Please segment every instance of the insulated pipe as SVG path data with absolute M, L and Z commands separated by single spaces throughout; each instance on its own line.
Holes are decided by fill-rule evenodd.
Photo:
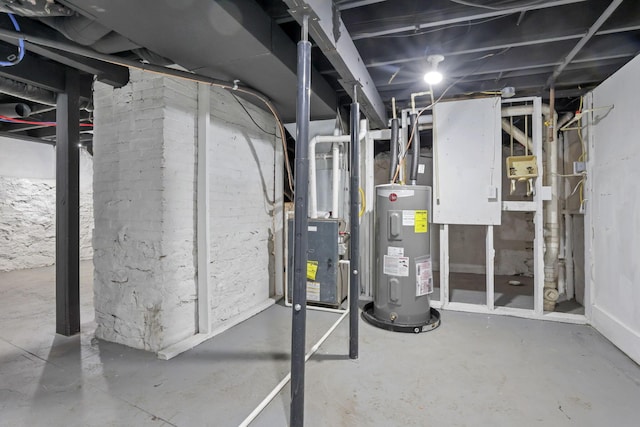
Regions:
M 359 107 L 356 94 L 358 89 L 354 88 L 354 101 L 351 105 L 351 114 L 350 118 L 351 122 L 351 159 L 350 170 L 351 174 L 350 201 L 351 206 L 350 213 L 350 284 L 349 293 L 350 297 L 349 304 L 350 317 L 349 328 L 349 359 L 358 359 L 358 305 L 360 292 L 359 287 L 360 283 L 359 276 L 359 215 L 360 211 L 358 202 L 360 181 L 359 178 L 359 147 L 360 143 L 359 132 Z
M 304 423 L 305 335 L 306 337 L 306 300 L 308 236 L 308 150 L 310 111 L 310 76 L 311 44 L 308 40 L 308 15 L 304 15 L 301 39 L 297 47 L 297 74 L 298 78 L 296 120 L 297 125 L 295 175 L 294 255 L 293 259 L 294 267 L 292 326 L 291 361 L 291 391 L 290 422 L 292 427 L 302 427 Z
M 340 158 L 340 145 L 336 143 L 332 144 L 332 205 L 331 218 L 338 218 L 339 204 L 339 193 L 338 188 L 340 184 L 339 162 Z
M 391 139 L 390 137 L 391 160 L 389 174 L 389 179 L 390 183 L 394 183 L 395 174 L 398 167 L 399 157 L 398 159 L 399 136 L 399 119 L 395 118 L 391 120 Z
M 418 125 L 417 120 L 417 114 L 413 113 L 410 116 L 410 125 L 409 129 L 410 135 L 410 139 L 412 139 L 411 148 L 412 149 L 411 154 L 412 159 L 410 173 L 409 177 L 411 185 L 417 185 L 418 165 L 419 161 L 420 139 Z

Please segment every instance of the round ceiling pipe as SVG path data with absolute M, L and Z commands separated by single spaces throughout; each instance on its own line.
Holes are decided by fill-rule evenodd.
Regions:
M 29 117 L 32 111 L 30 106 L 24 103 L 7 103 L 3 104 L 0 104 L 0 115 L 7 117 L 14 118 L 24 118 Z

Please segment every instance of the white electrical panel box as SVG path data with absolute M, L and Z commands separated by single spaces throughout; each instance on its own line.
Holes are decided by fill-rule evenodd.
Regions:
M 501 225 L 502 163 L 501 99 L 497 97 L 437 103 L 434 108 L 434 163 L 433 214 L 435 223 L 444 224 L 492 225 Z

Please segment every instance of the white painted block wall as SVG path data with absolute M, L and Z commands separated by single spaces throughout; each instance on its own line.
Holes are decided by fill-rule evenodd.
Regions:
M 224 90 L 214 90 L 211 97 L 211 137 L 209 149 L 213 151 L 214 165 L 211 172 L 211 268 L 210 287 L 213 327 L 248 308 L 261 304 L 268 298 L 273 279 L 273 241 L 275 136 L 264 132 L 251 122 L 232 95 Z M 275 122 L 268 113 L 244 101 L 240 100 L 260 127 L 271 134 L 275 134 Z
M 638 56 L 593 91 L 594 123 L 589 155 L 586 231 L 587 247 L 587 279 L 592 293 L 591 320 L 592 324 L 633 359 L 640 364 L 640 185 L 640 140 L 639 136 L 640 112 L 638 108 L 638 96 L 640 92 L 640 56 Z
M 55 149 L 52 145 L 0 137 L 0 220 L 0 271 L 7 271 L 53 265 L 55 260 Z M 93 158 L 85 149 L 80 149 L 80 259 L 91 259 L 93 255 L 92 243 L 93 217 L 92 187 L 93 173 Z
M 197 264 L 196 195 L 197 87 L 195 83 L 131 71 L 131 83 L 119 90 L 96 83 L 94 96 L 96 123 L 94 147 L 95 159 L 94 187 L 96 220 L 94 243 L 94 289 L 98 337 L 142 349 L 158 351 L 197 333 Z M 214 165 L 211 170 L 211 261 L 209 278 L 212 326 L 265 302 L 273 275 L 272 269 L 274 169 L 274 137 L 259 131 L 227 91 L 211 88 L 211 127 L 208 145 L 213 154 Z M 269 114 L 247 104 L 253 117 L 264 128 L 273 133 L 274 123 Z

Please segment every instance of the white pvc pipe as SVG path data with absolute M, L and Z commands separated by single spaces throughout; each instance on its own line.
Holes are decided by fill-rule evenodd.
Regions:
M 322 143 L 346 144 L 350 141 L 350 135 L 345 135 L 337 136 L 329 135 L 327 136 L 314 136 L 309 143 L 309 205 L 310 209 L 309 216 L 311 218 L 318 218 L 318 208 L 316 166 L 316 145 Z
M 504 117 L 521 116 L 528 115 L 532 115 L 534 109 L 533 105 L 520 105 L 516 106 L 509 106 L 501 108 L 501 116 Z M 549 116 L 551 112 L 550 111 L 550 106 L 544 103 L 541 107 L 541 111 L 544 116 Z
M 332 144 L 332 207 L 331 218 L 338 218 L 339 204 L 339 195 L 340 175 L 339 165 L 340 155 L 340 148 L 339 144 Z
M 506 119 L 502 119 L 501 122 L 502 129 L 508 134 L 512 136 L 515 140 L 528 149 L 531 154 L 534 150 L 533 147 L 533 143 L 531 139 L 522 131 L 516 126 L 512 126 L 510 122 Z
M 248 427 L 266 407 L 282 390 L 291 379 L 291 372 L 289 372 L 251 413 L 245 419 L 238 427 Z M 317 351 L 320 347 L 348 314 L 350 310 L 346 310 L 340 317 L 320 339 L 309 351 L 305 356 L 305 362 L 307 362 Z
M 316 159 L 315 156 L 317 144 L 324 143 L 345 144 L 350 142 L 350 135 L 343 135 L 337 136 L 333 135 L 323 136 L 320 135 L 313 137 L 309 143 L 309 188 L 310 192 L 309 197 L 309 203 L 310 209 L 309 218 L 318 218 L 317 195 Z M 366 121 L 362 120 L 360 125 L 361 131 L 359 135 L 359 141 L 362 141 L 366 135 L 367 130 Z M 333 200 L 335 197 L 335 193 L 339 192 L 338 186 L 334 186 L 332 196 Z M 334 169 L 333 173 L 335 174 L 336 170 Z

